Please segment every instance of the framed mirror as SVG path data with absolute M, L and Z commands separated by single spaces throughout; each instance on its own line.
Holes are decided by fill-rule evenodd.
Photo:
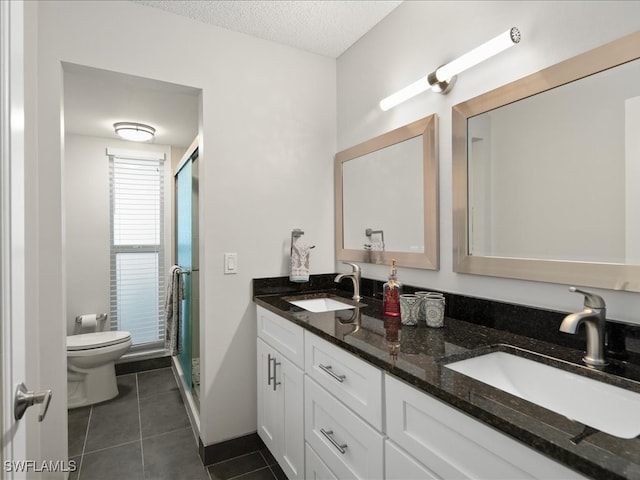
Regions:
M 453 241 L 454 271 L 458 272 L 640 292 L 640 189 L 637 183 L 640 172 L 640 31 L 575 57 L 453 107 Z
M 399 266 L 437 270 L 439 266 L 438 227 L 438 117 L 434 114 L 339 152 L 335 157 L 335 186 L 336 252 L 338 260 L 390 265 L 392 259 L 396 259 Z

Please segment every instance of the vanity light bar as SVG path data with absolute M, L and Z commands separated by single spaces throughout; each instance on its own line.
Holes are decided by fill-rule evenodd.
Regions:
M 428 76 L 425 76 L 404 88 L 380 101 L 379 105 L 382 110 L 386 111 L 411 98 L 427 90 L 431 87 L 428 80 Z
M 515 26 L 485 43 L 447 64 L 438 68 L 435 72 L 435 76 L 439 82 L 447 81 L 456 75 L 482 62 L 516 44 L 520 42 L 521 38 L 520 31 Z
M 386 111 L 411 98 L 429 89 L 435 92 L 445 94 L 451 90 L 459 73 L 478 64 L 520 42 L 521 34 L 517 27 L 513 27 L 449 63 L 438 67 L 435 71 L 380 101 L 379 105 L 382 110 Z

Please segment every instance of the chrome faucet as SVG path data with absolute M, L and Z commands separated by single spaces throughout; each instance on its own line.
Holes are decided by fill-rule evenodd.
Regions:
M 560 327 L 560 331 L 567 333 L 575 334 L 580 324 L 584 322 L 586 331 L 586 354 L 582 359 L 589 367 L 600 367 L 608 364 L 605 358 L 605 337 L 606 307 L 604 299 L 598 295 L 580 290 L 574 287 L 570 287 L 568 291 L 580 293 L 584 295 L 584 307 L 583 311 L 567 315 L 562 322 Z
M 360 295 L 360 290 L 361 270 L 358 264 L 347 262 L 342 262 L 343 264 L 352 266 L 352 272 L 348 274 L 339 274 L 334 278 L 334 282 L 338 283 L 344 278 L 349 278 L 353 281 L 354 293 L 352 299 L 358 302 L 363 298 Z

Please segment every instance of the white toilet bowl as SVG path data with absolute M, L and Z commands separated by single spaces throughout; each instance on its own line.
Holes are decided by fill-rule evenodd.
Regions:
M 130 347 L 132 342 L 130 333 L 125 331 L 107 331 L 67 336 L 68 408 L 75 408 L 93 404 L 111 399 L 118 395 L 114 364 Z

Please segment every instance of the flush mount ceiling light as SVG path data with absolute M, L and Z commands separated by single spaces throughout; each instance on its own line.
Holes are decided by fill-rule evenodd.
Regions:
M 514 27 L 488 41 L 453 61 L 439 67 L 433 72 L 380 101 L 379 105 L 382 110 L 386 111 L 407 100 L 429 89 L 438 93 L 445 94 L 449 92 L 455 83 L 458 74 L 464 71 L 520 42 L 521 36 L 518 27 Z
M 154 136 L 155 132 L 155 128 L 143 124 L 132 122 L 119 122 L 114 124 L 114 128 L 117 135 L 126 140 L 141 142 L 150 141 Z

